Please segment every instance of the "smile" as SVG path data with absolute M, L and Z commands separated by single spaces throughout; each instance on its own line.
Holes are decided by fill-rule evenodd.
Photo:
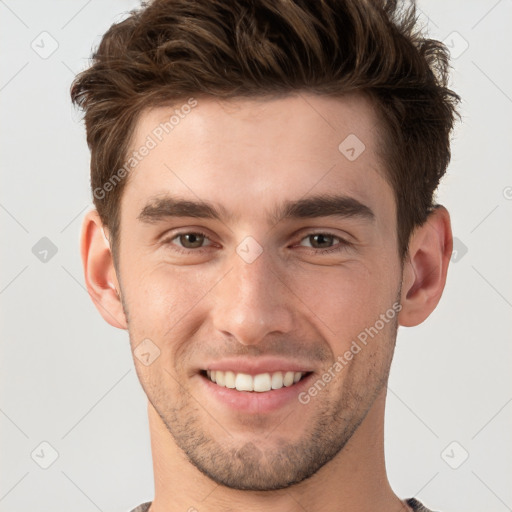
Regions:
M 284 387 L 290 387 L 297 383 L 303 378 L 311 372 L 280 371 L 261 373 L 255 375 L 251 375 L 246 373 L 238 373 L 233 371 L 207 370 L 203 370 L 203 374 L 212 382 L 219 386 L 238 390 L 236 391 L 257 392 L 265 392 L 280 389 Z

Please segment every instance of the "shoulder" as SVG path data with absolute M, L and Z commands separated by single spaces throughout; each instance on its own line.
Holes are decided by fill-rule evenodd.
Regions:
M 434 512 L 426 507 L 420 502 L 416 499 L 414 498 L 410 498 L 406 500 L 407 505 L 411 507 L 414 512 Z
M 147 512 L 152 502 L 147 502 L 138 506 L 131 511 L 132 512 Z

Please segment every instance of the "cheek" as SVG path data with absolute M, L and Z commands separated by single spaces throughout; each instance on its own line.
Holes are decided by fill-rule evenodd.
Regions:
M 336 353 L 342 350 L 366 328 L 375 324 L 381 315 L 391 308 L 396 298 L 394 275 L 389 268 L 385 271 L 377 268 L 373 269 L 358 263 L 350 265 L 323 269 L 317 267 L 309 271 L 301 272 L 300 278 L 295 278 L 292 288 L 307 307 L 305 314 L 310 317 L 311 322 L 319 326 L 325 334 L 326 339 L 333 339 L 333 348 Z
M 130 274 L 130 280 L 125 284 L 126 290 L 126 299 L 130 320 L 130 331 L 160 340 L 175 338 L 182 327 L 190 322 L 194 308 L 208 292 L 214 282 L 200 271 L 189 268 L 172 268 L 168 265 L 159 265 L 146 271 L 139 267 L 139 271 Z
M 192 333 L 201 327 L 204 318 L 201 314 L 201 302 L 216 281 L 205 277 L 203 273 L 189 269 L 172 268 L 168 265 L 158 265 L 154 268 L 146 271 L 139 266 L 137 272 L 130 273 L 130 280 L 124 284 L 129 318 L 129 336 L 138 376 L 147 394 L 157 400 L 163 389 L 176 389 L 176 373 L 180 366 L 186 366 L 188 359 L 193 352 L 188 342 Z M 147 366 L 136 354 L 148 353 L 159 355 Z M 150 345 L 142 345 L 143 340 L 151 340 Z

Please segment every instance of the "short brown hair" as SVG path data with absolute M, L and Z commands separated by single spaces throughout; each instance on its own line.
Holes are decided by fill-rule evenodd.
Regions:
M 194 96 L 228 98 L 290 94 L 301 91 L 336 97 L 351 92 L 359 92 L 371 98 L 382 125 L 380 151 L 396 198 L 399 254 L 405 256 L 413 227 L 423 224 L 434 205 L 434 192 L 450 161 L 450 135 L 460 97 L 448 88 L 449 53 L 441 42 L 424 37 L 417 27 L 418 18 L 414 2 L 406 8 L 395 0 L 153 0 L 132 11 L 127 19 L 110 27 L 93 56 L 92 66 L 78 75 L 71 88 L 72 101 L 84 109 L 88 144 L 91 151 L 91 189 L 102 189 L 123 165 L 138 117 L 147 108 L 173 103 Z M 115 260 L 118 245 L 120 197 L 126 180 L 122 180 L 101 197 L 94 193 L 94 202 L 102 221 L 109 231 Z

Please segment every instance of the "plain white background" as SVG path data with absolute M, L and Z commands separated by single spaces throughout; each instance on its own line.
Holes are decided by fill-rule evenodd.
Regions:
M 68 89 L 75 74 L 86 66 L 90 53 L 108 27 L 138 3 L 130 0 L 17 1 L 0 0 L 0 45 L 1 171 L 0 210 L 1 242 L 0 303 L 1 307 L 0 410 L 1 454 L 0 511 L 21 512 L 35 511 L 124 512 L 153 497 L 153 479 L 145 398 L 134 371 L 127 333 L 108 326 L 96 311 L 84 287 L 78 244 L 81 219 L 92 203 L 89 188 L 89 155 L 80 118 L 70 105 Z M 511 137 L 510 119 L 512 115 L 511 29 L 512 5 L 510 1 L 425 0 L 419 3 L 430 36 L 450 44 L 453 58 L 452 86 L 462 97 L 463 122 L 454 131 L 452 161 L 437 198 L 451 211 L 456 247 L 445 292 L 438 308 L 422 326 L 400 330 L 390 381 L 386 425 L 386 456 L 390 482 L 400 497 L 416 496 L 431 508 L 445 512 L 512 511 L 512 469 L 511 458 L 512 390 L 510 385 L 512 296 L 512 231 L 509 223 L 512 208 Z

